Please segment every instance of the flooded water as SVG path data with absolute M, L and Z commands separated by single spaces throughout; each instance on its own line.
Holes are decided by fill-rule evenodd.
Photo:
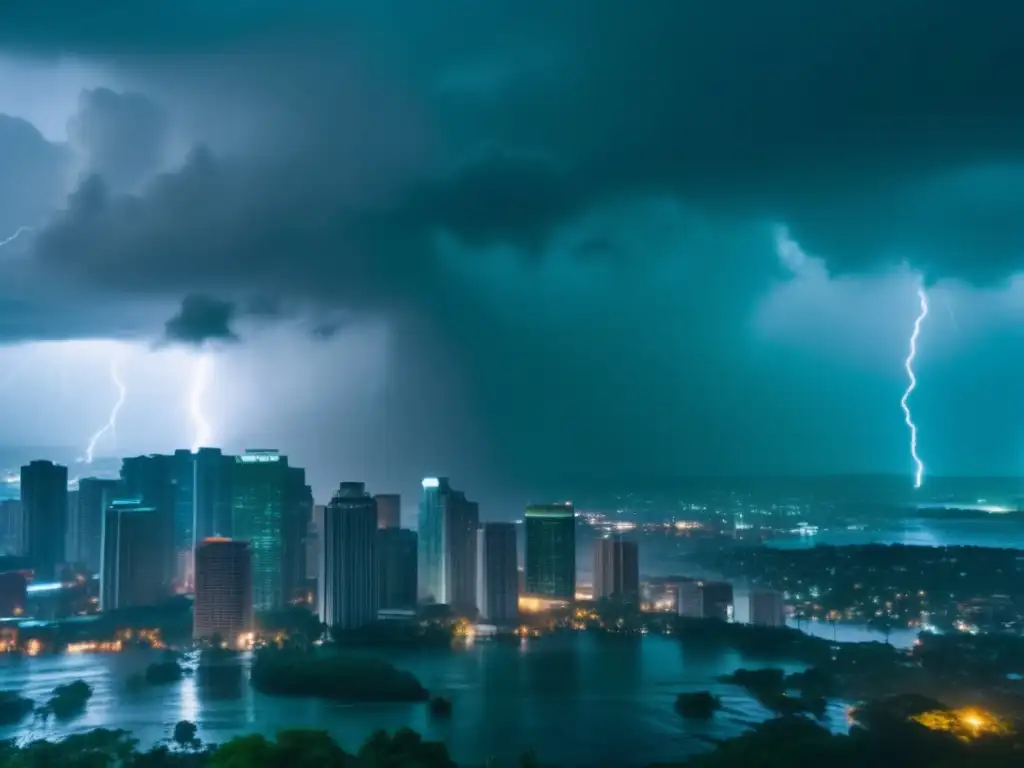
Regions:
M 256 694 L 245 680 L 229 691 L 205 689 L 194 677 L 169 685 L 128 692 L 125 681 L 155 658 L 149 652 L 0 659 L 0 689 L 16 690 L 37 701 L 44 701 L 54 686 L 81 678 L 95 688 L 85 715 L 64 724 L 26 721 L 20 728 L 0 729 L 0 738 L 52 737 L 97 727 L 129 729 L 146 745 L 169 736 L 175 722 L 183 719 L 196 722 L 202 739 L 216 744 L 244 732 L 272 733 L 290 725 L 330 730 L 346 749 L 354 750 L 374 729 L 408 726 L 430 738 L 444 741 L 459 764 L 480 765 L 493 756 L 509 761 L 528 748 L 535 748 L 542 760 L 565 766 L 626 766 L 676 760 L 708 748 L 708 740 L 732 737 L 770 714 L 740 689 L 716 683 L 715 678 L 739 667 L 780 666 L 795 672 L 801 665 L 748 662 L 732 650 L 695 651 L 662 636 L 630 637 L 569 633 L 531 640 L 520 645 L 478 643 L 465 648 L 429 650 L 387 654 L 389 661 L 414 673 L 431 692 L 452 698 L 455 710 L 450 720 L 431 720 L 425 704 L 345 705 L 314 699 L 286 699 Z M 722 697 L 724 708 L 709 724 L 682 720 L 672 707 L 679 692 L 706 689 Z M 843 728 L 844 707 L 838 703 L 830 708 L 830 724 Z

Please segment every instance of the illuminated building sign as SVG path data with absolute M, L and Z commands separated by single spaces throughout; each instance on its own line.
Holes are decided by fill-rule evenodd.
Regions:
M 245 463 L 265 463 L 276 462 L 280 460 L 280 455 L 276 453 L 248 453 L 238 457 L 238 461 Z

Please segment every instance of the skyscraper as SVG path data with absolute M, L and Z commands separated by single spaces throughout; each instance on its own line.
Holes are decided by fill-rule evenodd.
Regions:
M 157 564 L 167 595 L 172 593 L 179 562 L 175 540 L 175 516 L 178 509 L 177 500 L 180 460 L 177 456 L 153 454 L 123 459 L 121 471 L 122 488 L 125 498 L 137 499 L 146 506 L 153 508 L 159 521 L 159 531 L 153 534 L 159 539 L 154 544 L 154 558 L 151 564 Z
M 527 507 L 525 518 L 525 570 L 526 592 L 531 595 L 563 600 L 573 600 L 575 596 L 576 563 L 575 514 L 571 504 L 534 505 Z
M 209 538 L 199 543 L 195 551 L 195 594 L 193 639 L 208 641 L 216 637 L 233 646 L 245 646 L 242 636 L 252 631 L 252 558 L 248 543 L 222 538 Z
M 312 499 L 302 471 L 288 466 L 288 459 L 275 450 L 247 450 L 243 456 L 234 457 L 232 526 L 235 540 L 250 542 L 252 553 L 254 609 L 271 610 L 285 606 L 298 594 L 305 594 L 305 533 Z
M 444 520 L 445 510 L 451 491 L 447 478 L 424 478 L 421 483 L 422 489 L 418 517 L 418 590 L 420 602 L 441 603 L 445 602 L 445 579 Z
M 324 517 L 321 580 L 319 585 L 318 614 L 322 623 L 333 629 L 347 630 L 356 629 L 376 620 L 378 607 L 377 512 L 375 501 L 366 493 L 364 483 L 343 482 L 325 510 Z
M 1 500 L 0 505 L 0 554 L 22 556 L 25 550 L 24 532 L 24 515 L 21 500 Z
M 176 450 L 173 457 L 174 509 L 173 544 L 178 565 L 175 575 L 179 590 L 187 591 L 191 590 L 194 571 L 193 553 L 197 541 L 216 536 L 229 536 L 231 532 L 231 481 L 233 469 L 233 457 L 226 456 L 217 448 L 200 448 L 196 453 L 186 449 Z
M 446 577 L 446 602 L 460 613 L 471 614 L 477 612 L 477 531 L 479 527 L 479 508 L 477 503 L 468 501 L 462 492 L 454 494 L 446 510 L 445 539 L 447 572 Z
M 481 525 L 477 532 L 477 602 L 481 618 L 496 624 L 507 624 L 518 619 L 518 589 L 517 536 L 515 523 L 488 522 Z
M 623 540 L 619 537 L 600 538 L 594 542 L 593 583 L 593 596 L 595 600 L 605 599 L 635 604 L 639 602 L 639 571 L 638 546 L 635 542 Z
M 460 609 L 475 609 L 476 587 L 476 532 L 479 522 L 478 505 L 466 499 L 464 494 L 451 488 L 447 478 L 427 478 L 422 481 L 422 492 L 419 513 L 419 526 L 418 590 L 421 602 L 444 603 Z
M 783 594 L 776 590 L 758 587 L 748 588 L 736 588 L 734 592 L 734 619 L 736 623 L 775 627 L 785 626 L 785 610 Z
M 70 556 L 73 561 L 80 564 L 93 573 L 98 573 L 102 557 L 102 538 L 104 515 L 114 499 L 123 496 L 120 480 L 101 478 L 84 478 L 79 481 L 76 503 L 72 507 L 76 535 L 72 537 L 73 547 Z
M 376 503 L 379 529 L 396 528 L 401 528 L 401 498 L 399 494 L 379 494 L 374 497 Z
M 68 468 L 48 461 L 37 460 L 21 468 L 21 497 L 25 528 L 26 554 L 40 579 L 47 580 L 57 578 L 60 565 L 66 561 L 65 549 L 68 525 L 67 494 Z
M 415 608 L 417 601 L 417 571 L 418 551 L 417 532 L 406 529 L 390 527 L 377 530 L 377 551 L 379 575 L 379 608 L 389 610 L 406 610 Z
M 160 555 L 163 549 L 166 521 L 162 519 L 160 510 L 137 499 L 113 500 L 104 515 L 102 560 L 100 570 L 100 608 L 104 611 L 157 604 L 168 596 L 167 585 L 162 571 Z

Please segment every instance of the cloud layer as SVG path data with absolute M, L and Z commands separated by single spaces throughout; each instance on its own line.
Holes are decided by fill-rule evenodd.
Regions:
M 800 0 L 706 4 L 657 0 L 627 7 L 616 0 L 377 2 L 178 3 L 158 19 L 139 4 L 107 3 L 104 13 L 43 1 L 0 11 L 0 52 L 30 60 L 74 54 L 109 73 L 111 88 L 88 90 L 69 119 L 67 144 L 52 144 L 22 120 L 0 116 L 0 234 L 29 222 L 40 230 L 17 251 L 17 292 L 0 292 L 12 339 L 48 315 L 47 333 L 57 336 L 108 334 L 135 323 L 136 333 L 191 343 L 234 337 L 233 320 L 256 315 L 293 321 L 316 336 L 332 336 L 338 325 L 382 319 L 392 327 L 406 383 L 447 365 L 450 389 L 444 409 L 462 409 L 482 433 L 503 435 L 489 461 L 526 474 L 552 462 L 582 473 L 623 464 L 657 473 L 808 466 L 875 466 L 869 445 L 894 445 L 877 464 L 892 467 L 901 455 L 899 424 L 867 428 L 898 390 L 903 333 L 884 324 L 858 324 L 848 361 L 807 307 L 846 318 L 864 302 L 887 301 L 884 316 L 903 322 L 904 262 L 931 284 L 958 280 L 964 295 L 998 286 L 1020 271 L 1024 241 L 1024 100 L 1018 79 L 1024 65 L 1013 8 L 995 14 L 960 1 L 816 4 Z M 822 415 L 840 410 L 848 365 L 863 366 L 863 411 L 850 405 L 843 442 Z M 780 224 L 815 260 L 811 273 L 793 273 L 775 247 Z M 157 322 L 127 299 L 166 311 Z M 765 445 L 793 444 L 766 460 Z M 832 449 L 813 451 L 805 445 L 832 440 Z M 772 427 L 751 426 L 773 410 Z

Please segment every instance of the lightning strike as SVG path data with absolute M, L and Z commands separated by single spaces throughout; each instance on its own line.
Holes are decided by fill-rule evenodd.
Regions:
M 17 240 L 22 234 L 33 231 L 34 228 L 29 226 L 21 226 L 16 229 L 14 233 L 6 238 L 0 241 L 0 248 L 1 248 Z
M 211 445 L 212 430 L 203 410 L 202 398 L 207 388 L 212 361 L 208 355 L 203 355 L 198 360 L 193 373 L 192 387 L 190 393 L 189 409 L 194 429 L 194 436 L 192 446 L 193 453 L 202 447 Z
M 905 422 L 910 432 L 910 453 L 915 465 L 914 488 L 919 489 L 923 484 L 924 465 L 917 452 L 918 434 L 908 403 L 910 397 L 917 387 L 917 379 L 914 371 L 913 364 L 917 354 L 917 345 L 922 325 L 929 312 L 927 296 L 923 288 L 918 288 L 917 292 L 920 304 L 919 314 L 915 320 L 909 342 L 909 351 L 904 363 L 904 367 L 909 381 L 908 385 L 901 399 L 900 404 L 905 416 Z
M 110 377 L 118 392 L 118 398 L 112 409 L 108 420 L 91 438 L 86 449 L 84 460 L 87 464 L 92 464 L 96 447 L 100 440 L 109 432 L 116 441 L 116 428 L 117 418 L 126 398 L 127 390 L 120 376 L 116 360 L 112 360 L 110 367 Z

